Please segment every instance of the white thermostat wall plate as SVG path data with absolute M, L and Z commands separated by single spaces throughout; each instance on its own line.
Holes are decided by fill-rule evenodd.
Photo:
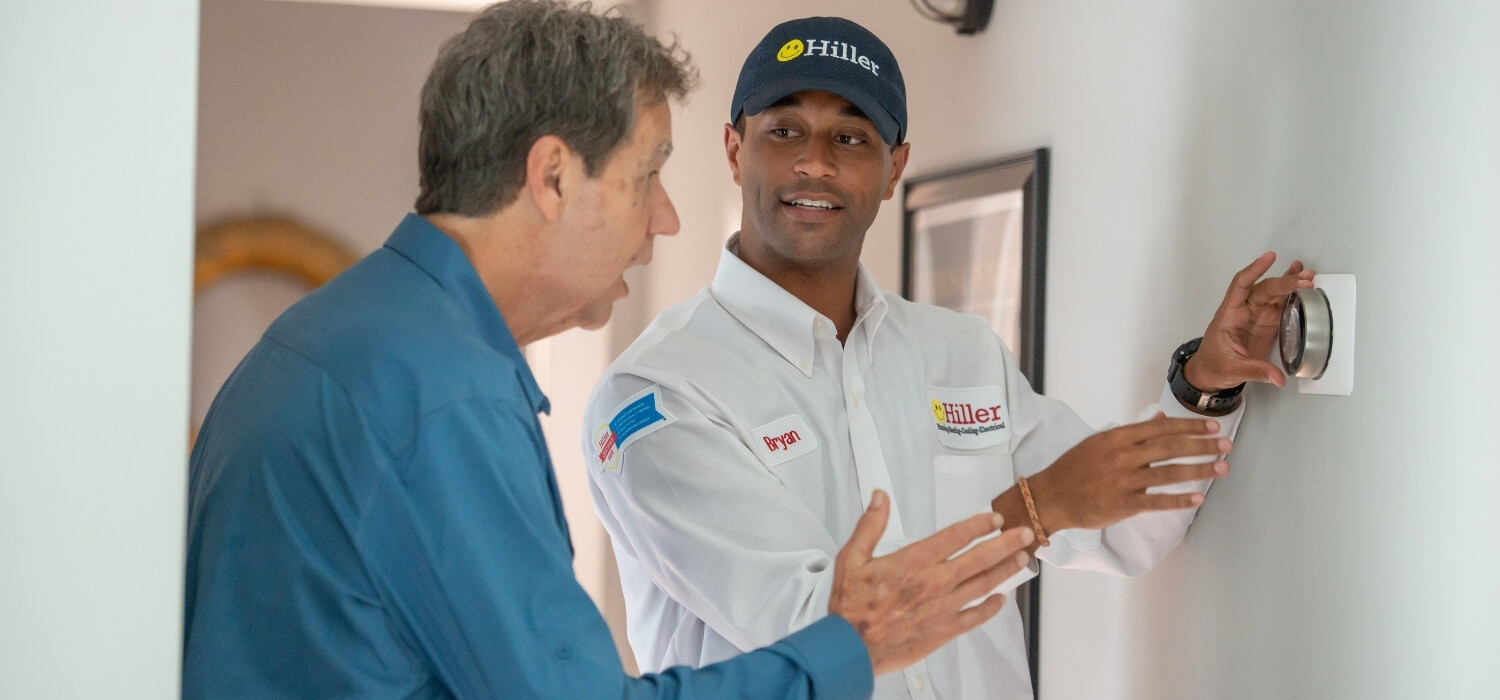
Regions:
M 1332 318 L 1332 340 L 1327 367 L 1319 379 L 1297 378 L 1298 393 L 1347 396 L 1353 391 L 1356 330 L 1356 284 L 1354 274 L 1320 274 L 1314 276 L 1314 289 L 1320 289 L 1326 295 Z

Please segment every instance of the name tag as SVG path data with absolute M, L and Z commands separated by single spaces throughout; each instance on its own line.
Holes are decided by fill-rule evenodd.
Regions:
M 795 458 L 811 453 L 817 449 L 818 445 L 817 439 L 801 416 L 794 414 L 780 419 L 751 431 L 751 448 L 766 466 L 775 466 Z
M 1000 387 L 992 386 L 965 388 L 946 388 L 928 386 L 929 407 L 940 444 L 955 449 L 982 449 L 1006 443 L 1011 439 L 1008 409 L 1005 404 L 1005 393 Z
M 594 434 L 594 455 L 601 466 L 608 471 L 618 473 L 621 467 L 621 455 L 625 447 L 633 441 L 675 422 L 675 418 L 661 407 L 660 387 L 655 385 L 630 397 L 616 410 L 608 421 L 597 428 Z

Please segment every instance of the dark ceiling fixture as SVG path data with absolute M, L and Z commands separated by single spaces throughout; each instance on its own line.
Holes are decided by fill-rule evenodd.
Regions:
M 983 31 L 989 23 L 993 9 L 994 0 L 909 0 L 917 12 L 927 19 L 954 26 L 959 34 L 970 35 Z

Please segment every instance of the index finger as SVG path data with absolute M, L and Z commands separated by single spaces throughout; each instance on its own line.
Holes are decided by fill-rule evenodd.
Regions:
M 973 516 L 949 526 L 888 556 L 914 557 L 921 566 L 927 566 L 946 561 L 954 554 L 965 547 L 973 541 L 996 531 L 1003 525 L 1003 517 L 996 513 L 987 513 Z
M 1128 442 L 1134 444 L 1165 436 L 1178 435 L 1194 435 L 1217 434 L 1219 427 L 1218 422 L 1210 419 L 1186 418 L 1168 418 L 1158 413 L 1157 418 L 1112 429 Z
M 1034 541 L 1035 535 L 1029 526 L 1019 526 L 1003 531 L 1000 536 L 990 539 L 955 557 L 939 565 L 938 570 L 951 577 L 953 581 L 964 582 L 998 566 L 1018 553 L 1024 552 Z
M 1309 288 L 1313 285 L 1311 280 L 1303 280 L 1296 276 L 1283 276 L 1268 279 L 1254 285 L 1248 299 L 1249 304 L 1258 305 L 1275 302 L 1279 305 L 1297 288 Z
M 1268 251 L 1237 273 L 1233 278 L 1225 296 L 1223 304 L 1230 306 L 1237 306 L 1245 303 L 1255 283 L 1270 269 L 1276 258 L 1275 252 Z

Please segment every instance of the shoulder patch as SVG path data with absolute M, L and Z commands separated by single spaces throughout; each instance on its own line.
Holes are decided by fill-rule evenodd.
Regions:
M 675 422 L 675 418 L 665 411 L 661 404 L 661 391 L 659 385 L 653 385 L 627 399 L 611 414 L 611 418 L 596 429 L 593 439 L 593 458 L 607 471 L 618 473 L 621 466 L 621 453 L 629 443 Z

